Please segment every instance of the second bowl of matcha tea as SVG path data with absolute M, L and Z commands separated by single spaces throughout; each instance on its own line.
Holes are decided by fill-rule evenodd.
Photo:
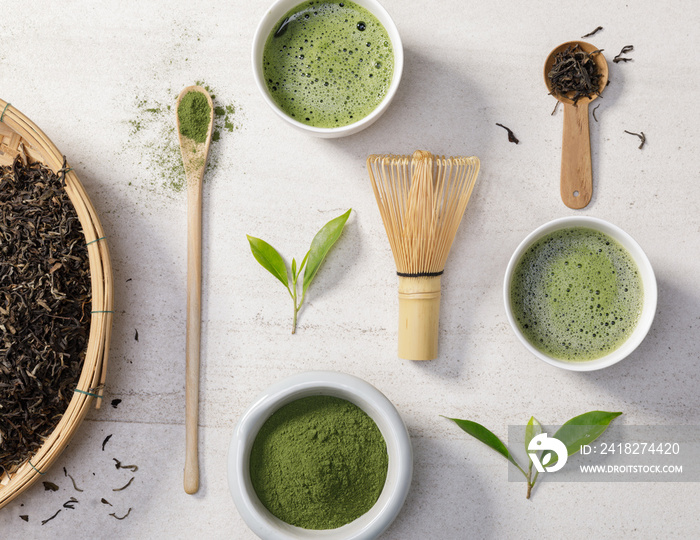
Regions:
M 270 10 L 258 29 L 253 46 L 253 66 L 258 85 L 266 100 L 279 115 L 296 127 L 315 135 L 325 137 L 337 137 L 351 134 L 370 125 L 383 113 L 394 95 L 400 78 L 403 61 L 402 45 L 396 28 L 386 12 L 375 0 L 342 1 L 338 0 L 308 0 L 304 2 L 280 0 Z
M 504 284 L 504 297 L 508 318 L 517 336 L 535 355 L 551 364 L 568 369 L 582 371 L 602 368 L 621 360 L 639 345 L 651 325 L 656 307 L 656 282 L 648 259 L 637 243 L 619 228 L 602 220 L 586 217 L 557 219 L 537 229 L 521 243 L 509 263 Z

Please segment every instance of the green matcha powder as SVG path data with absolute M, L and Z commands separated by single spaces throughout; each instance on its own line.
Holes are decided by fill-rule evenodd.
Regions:
M 385 483 L 388 466 L 388 458 L 385 441 L 374 421 L 357 406 L 343 399 L 329 396 L 311 396 L 296 400 L 282 407 L 267 420 L 258 433 L 252 448 L 250 460 L 250 473 L 253 486 L 262 504 L 274 515 L 287 523 L 308 529 L 331 529 L 343 526 L 364 514 L 376 503 Z
M 178 115 L 180 126 L 180 133 L 184 136 L 194 140 L 197 143 L 204 143 L 208 131 L 211 113 L 211 109 L 205 95 L 200 92 L 194 91 L 190 91 L 182 98 L 178 107 Z

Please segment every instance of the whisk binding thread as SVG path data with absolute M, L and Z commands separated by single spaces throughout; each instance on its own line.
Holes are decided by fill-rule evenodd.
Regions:
M 434 277 L 441 276 L 445 271 L 433 272 L 429 272 L 407 273 L 397 272 L 397 276 L 402 277 L 411 277 L 415 278 L 422 277 Z

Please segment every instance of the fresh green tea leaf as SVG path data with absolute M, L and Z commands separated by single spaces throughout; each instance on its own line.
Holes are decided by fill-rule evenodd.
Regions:
M 583 444 L 589 444 L 605 432 L 611 421 L 622 414 L 622 412 L 591 411 L 573 418 L 564 423 L 554 436 L 565 444 L 569 455 L 572 455 L 578 451 Z
M 300 266 L 299 267 L 298 272 L 301 273 L 301 272 L 304 268 L 307 262 L 307 261 L 310 251 L 307 251 L 307 252 Z
M 308 259 L 304 275 L 302 295 L 304 295 L 315 276 L 320 266 L 331 248 L 340 236 L 352 209 L 349 209 L 347 212 L 338 217 L 331 220 L 318 231 L 313 240 L 308 254 L 307 255 Z
M 495 450 L 506 458 L 523 472 L 506 446 L 495 434 L 480 424 L 471 421 L 452 418 L 448 418 L 456 423 L 461 429 L 483 443 Z
M 580 450 L 581 445 L 588 444 L 592 442 L 605 432 L 611 421 L 622 414 L 622 412 L 591 411 L 573 418 L 564 423 L 554 435 L 553 437 L 565 444 L 569 457 Z M 541 461 L 543 464 L 547 461 L 550 451 L 545 451 L 542 456 Z M 558 461 L 555 454 L 552 461 L 547 465 L 553 465 Z
M 591 443 L 605 431 L 612 420 L 623 413 L 619 412 L 592 411 L 568 420 L 553 436 L 566 446 L 568 455 L 572 455 L 579 451 L 581 445 Z M 539 476 L 539 471 L 532 475 L 532 463 L 531 459 L 526 472 L 520 467 L 503 442 L 493 433 L 481 425 L 472 421 L 449 418 L 466 432 L 501 454 L 520 470 L 525 477 L 527 482 L 526 498 L 530 498 L 532 490 Z M 525 432 L 525 447 L 528 452 L 530 442 L 544 431 L 540 423 L 533 415 L 528 422 Z M 553 466 L 558 460 L 556 453 L 548 450 L 542 452 L 540 461 L 543 466 Z
M 289 279 L 286 266 L 284 261 L 280 254 L 268 243 L 258 238 L 247 235 L 251 250 L 253 255 L 258 262 L 274 276 L 289 290 Z
M 256 260 L 286 287 L 292 299 L 294 307 L 292 325 L 292 335 L 296 330 L 298 313 L 304 302 L 306 292 L 328 252 L 340 236 L 352 209 L 349 209 L 346 213 L 328 222 L 315 236 L 310 247 L 299 266 L 293 257 L 291 267 L 291 283 L 287 268 L 283 258 L 271 245 L 260 239 L 247 235 L 251 250 Z M 303 269 L 305 270 L 301 295 L 299 293 L 297 283 Z
M 528 422 L 526 427 L 525 434 L 525 449 L 528 453 L 530 443 L 532 439 L 543 432 L 542 427 L 539 421 L 538 422 L 533 415 Z

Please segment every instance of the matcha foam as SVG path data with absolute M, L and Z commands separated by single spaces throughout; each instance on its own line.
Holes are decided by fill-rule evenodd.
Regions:
M 263 52 L 263 74 L 270 94 L 278 106 L 288 115 L 298 121 L 315 127 L 330 128 L 344 126 L 360 120 L 371 113 L 383 100 L 391 84 L 394 66 L 394 56 L 391 41 L 385 28 L 370 12 L 350 1 L 309 1 L 299 5 L 285 15 L 277 24 L 267 40 Z
M 585 228 L 567 228 L 550 233 L 539 240 L 526 251 L 516 265 L 511 283 L 511 307 L 520 330 L 534 347 L 555 358 L 572 361 L 586 361 L 603 357 L 621 346 L 634 330 L 641 314 L 643 302 L 643 287 L 636 264 L 626 249 L 605 233 Z

